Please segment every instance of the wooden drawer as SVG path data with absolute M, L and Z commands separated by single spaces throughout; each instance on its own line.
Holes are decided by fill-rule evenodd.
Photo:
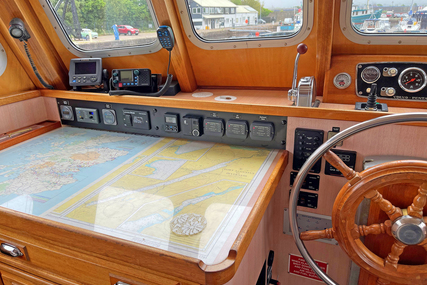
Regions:
M 109 261 L 102 258 L 61 247 L 50 243 L 48 244 L 41 240 L 36 241 L 25 235 L 18 236 L 2 229 L 0 236 L 0 242 L 6 242 L 19 248 L 25 254 L 20 257 L 11 257 L 0 253 L 0 265 L 4 264 L 20 271 L 39 276 L 45 280 L 50 280 L 55 283 L 24 283 L 19 279 L 12 279 L 11 275 L 6 273 L 6 280 L 13 280 L 11 281 L 4 281 L 4 285 L 19 284 L 50 284 L 73 285 L 80 284 L 101 285 L 114 284 L 120 281 L 133 285 L 187 285 L 194 283 L 181 280 L 177 280 L 173 277 L 158 273 L 154 271 L 137 268 L 129 264 L 125 265 L 119 262 Z
M 31 274 L 26 273 L 18 270 L 12 267 L 9 267 L 5 265 L 1 264 L 0 265 L 0 274 L 4 285 L 53 285 L 57 284 Z
M 135 278 L 131 278 L 110 274 L 110 284 L 112 285 L 116 285 L 119 281 L 124 282 L 121 284 L 126 285 L 124 284 L 133 285 L 182 285 L 182 283 L 165 278 L 161 277 L 147 276 L 141 276 L 142 279 L 135 280 Z

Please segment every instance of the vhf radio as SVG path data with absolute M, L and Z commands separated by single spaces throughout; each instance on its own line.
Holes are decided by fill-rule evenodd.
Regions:
M 174 46 L 174 36 L 171 28 L 167 26 L 160 26 L 157 30 L 157 36 L 162 47 L 169 51 L 169 60 L 167 72 L 167 79 L 162 88 L 158 90 L 162 80 L 162 74 L 151 74 L 150 69 L 114 69 L 112 72 L 112 76 L 110 79 L 110 83 L 115 90 L 110 90 L 109 95 L 125 95 L 148 96 L 158 97 L 166 93 L 171 85 L 173 75 L 169 74 L 169 68 L 171 56 L 171 52 Z M 179 85 L 175 84 L 173 87 L 174 90 L 172 95 L 175 95 L 179 90 Z
M 143 92 L 156 92 L 160 84 L 162 79 L 160 74 L 151 74 L 151 69 L 114 69 L 112 72 L 112 86 L 117 89 L 137 90 Z

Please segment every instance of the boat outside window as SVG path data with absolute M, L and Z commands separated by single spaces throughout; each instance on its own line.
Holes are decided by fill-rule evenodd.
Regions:
M 74 53 L 71 48 L 75 49 L 79 52 L 86 52 L 128 48 L 131 47 L 149 47 L 153 51 L 153 45 L 157 41 L 156 29 L 158 25 L 156 20 L 149 0 L 128 0 L 124 1 L 106 0 L 88 0 L 84 1 L 74 0 L 39 0 L 52 23 L 55 27 L 59 25 L 58 34 L 64 44 Z M 119 55 L 116 51 L 114 55 Z
M 378 2 L 366 2 L 358 0 L 353 0 L 351 17 L 350 21 L 352 26 L 355 31 L 364 34 L 389 34 L 393 35 L 406 34 L 426 34 L 427 30 L 427 5 L 419 6 L 414 0 L 396 1 L 391 0 Z

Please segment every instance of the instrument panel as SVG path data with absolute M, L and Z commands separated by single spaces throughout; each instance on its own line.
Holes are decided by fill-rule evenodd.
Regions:
M 378 98 L 387 99 L 417 101 L 427 101 L 427 93 L 425 88 L 427 84 L 427 77 L 426 73 L 427 67 L 427 63 L 388 62 L 377 63 L 359 63 L 356 67 L 356 73 L 357 77 L 356 82 L 356 94 L 360 97 L 366 97 L 369 95 L 371 84 L 376 83 L 378 88 Z
M 205 141 L 236 145 L 282 149 L 286 148 L 287 116 L 269 116 L 263 115 L 208 111 L 136 105 L 83 101 L 79 100 L 57 99 L 58 106 L 62 124 L 83 128 L 87 128 L 146 135 L 170 137 L 200 141 Z

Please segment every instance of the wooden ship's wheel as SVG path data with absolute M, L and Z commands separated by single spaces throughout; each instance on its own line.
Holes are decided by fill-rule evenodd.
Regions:
M 427 121 L 427 113 L 419 113 L 417 114 L 403 114 L 386 116 L 361 123 L 345 130 L 329 140 L 316 150 L 301 169 L 295 181 L 290 200 L 290 219 L 291 227 L 297 247 L 307 262 L 325 283 L 333 285 L 338 284 L 319 269 L 307 251 L 302 241 L 313 240 L 324 238 L 335 238 L 341 247 L 356 264 L 370 273 L 378 276 L 376 284 L 390 284 L 390 282 L 401 284 L 427 284 L 427 264 L 413 265 L 399 264 L 399 259 L 404 250 L 408 246 L 418 245 L 427 250 L 427 217 L 423 217 L 423 210 L 427 200 L 427 162 L 411 160 L 389 162 L 381 164 L 358 173 L 347 166 L 339 157 L 329 150 L 339 142 L 352 135 L 373 127 L 392 123 L 414 121 Z M 322 155 L 327 161 L 341 172 L 348 180 L 339 193 L 335 200 L 332 215 L 332 228 L 319 231 L 310 231 L 299 233 L 296 218 L 296 204 L 300 188 L 308 171 Z M 378 190 L 388 186 L 402 183 L 406 185 L 416 185 L 419 189 L 408 209 L 400 209 L 384 198 Z M 359 205 L 365 199 L 369 199 L 388 215 L 387 221 L 366 226 L 355 224 L 356 213 Z M 379 235 L 385 234 L 393 238 L 394 242 L 387 256 L 383 259 L 367 248 L 359 238 L 370 235 Z

